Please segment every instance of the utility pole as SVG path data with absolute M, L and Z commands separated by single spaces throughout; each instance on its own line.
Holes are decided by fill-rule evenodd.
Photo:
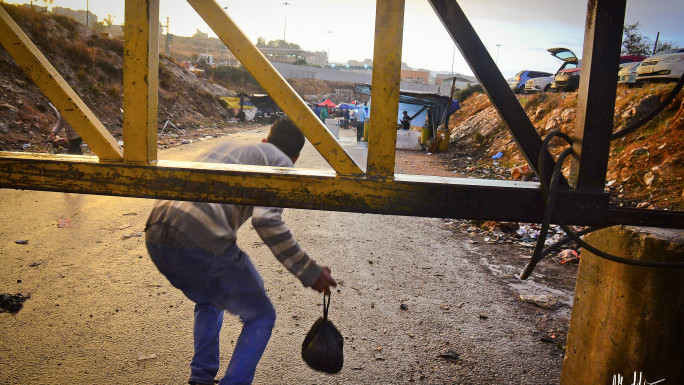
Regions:
M 498 66 L 499 49 L 501 46 L 501 44 L 497 44 L 496 47 L 497 47 L 497 51 L 496 60 L 495 64 Z
M 653 52 L 652 54 L 655 55 L 657 50 L 657 46 L 659 38 L 659 32 L 658 30 L 654 45 Z
M 285 10 L 284 13 L 284 28 L 283 37 L 283 41 L 286 42 L 286 35 L 287 17 L 287 6 L 291 5 L 292 4 L 286 1 L 282 3 L 284 4 L 283 5 Z
M 172 38 L 170 34 L 170 19 L 171 18 L 167 17 L 166 30 L 165 49 L 165 56 L 170 57 L 170 50 L 171 38 Z
M 89 27 L 89 0 L 86 0 L 86 27 Z

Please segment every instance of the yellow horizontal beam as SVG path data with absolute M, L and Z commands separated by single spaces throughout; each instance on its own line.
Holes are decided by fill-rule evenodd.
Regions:
M 122 161 L 122 149 L 113 137 L 39 50 L 2 7 L 0 7 L 0 42 L 23 70 L 41 90 L 46 97 L 54 104 L 64 118 L 102 161 Z
M 159 59 L 158 46 L 159 24 L 159 0 L 125 0 L 124 48 L 123 101 L 124 109 L 123 126 L 124 144 L 124 158 L 125 162 L 148 163 L 157 161 L 158 96 L 158 75 Z
M 374 50 L 371 99 L 372 103 L 370 122 L 371 128 L 368 134 L 369 140 L 367 174 L 388 177 L 394 173 L 397 131 L 397 120 L 400 91 L 402 46 L 405 0 L 388 1 L 384 0 L 377 0 Z
M 299 208 L 306 209 L 420 216 L 541 222 L 544 207 L 538 183 L 438 177 L 434 176 L 396 175 L 392 178 L 372 178 L 365 176 L 341 176 L 333 171 L 208 163 L 169 161 L 160 160 L 157 165 L 100 163 L 93 157 L 6 152 L 0 152 L 0 188 L 7 188 L 166 199 Z M 563 205 L 561 212 L 566 221 L 573 224 L 597 220 L 597 213 L 605 212 L 607 205 L 607 195 L 571 193 L 562 197 Z
M 247 37 L 235 23 L 214 0 L 187 0 L 191 5 L 230 50 L 249 71 L 287 116 L 294 121 L 303 133 L 316 149 L 337 173 L 344 175 L 363 174 L 362 170 L 337 142 L 333 136 L 309 108 L 294 90 L 261 52 L 251 43 Z

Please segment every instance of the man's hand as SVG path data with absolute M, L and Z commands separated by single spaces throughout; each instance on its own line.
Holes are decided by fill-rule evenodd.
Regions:
M 337 285 L 336 281 L 332 278 L 331 274 L 331 270 L 326 266 L 322 266 L 322 271 L 317 280 L 311 287 L 314 290 L 321 292 L 325 292 L 326 294 L 330 294 L 329 286 L 336 287 Z

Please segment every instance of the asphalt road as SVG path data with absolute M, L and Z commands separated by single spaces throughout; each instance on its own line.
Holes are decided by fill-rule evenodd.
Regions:
M 490 251 L 447 229 L 444 220 L 435 219 L 287 209 L 284 217 L 304 249 L 317 261 L 330 266 L 340 285 L 332 297 L 330 317 L 345 337 L 345 366 L 337 376 L 311 371 L 300 358 L 301 341 L 322 310 L 320 294 L 304 288 L 275 260 L 248 223 L 240 230 L 238 244 L 250 255 L 263 276 L 278 317 L 273 336 L 257 371 L 255 384 L 558 384 L 563 352 L 552 344 L 541 342 L 534 312 L 521 306 L 511 285 L 495 275 L 506 267 L 490 265 Z M 19 313 L 0 313 L 0 383 L 5 384 L 181 384 L 186 383 L 192 349 L 192 303 L 166 281 L 149 260 L 141 236 L 152 200 L 0 189 L 0 208 L 3 220 L 0 229 L 0 292 L 31 294 Z M 267 133 L 263 130 L 203 141 L 160 152 L 160 158 L 186 160 L 221 140 L 258 140 Z M 222 373 L 241 327 L 235 317 L 226 317 L 222 334 Z M 357 144 L 350 131 L 343 131 L 341 141 L 356 160 L 365 166 L 365 144 Z M 308 143 L 297 167 L 328 168 L 322 159 Z M 28 244 L 14 243 L 24 238 Z

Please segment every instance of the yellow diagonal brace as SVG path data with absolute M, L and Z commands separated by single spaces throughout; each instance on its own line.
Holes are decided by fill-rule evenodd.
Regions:
M 17 63 L 40 89 L 43 93 L 57 108 L 65 119 L 83 139 L 101 160 L 112 161 L 122 161 L 122 150 L 113 137 L 39 50 L 15 22 L 11 18 L 4 8 L 0 7 L 0 42 Z
M 389 177 L 394 174 L 397 128 L 397 119 L 400 91 L 402 44 L 405 0 L 388 1 L 384 0 L 377 0 L 375 35 L 371 99 L 372 103 L 370 122 L 372 126 L 369 132 L 368 164 L 367 173 L 371 175 Z
M 294 90 L 266 58 L 250 41 L 235 23 L 214 0 L 187 0 L 190 4 L 238 59 L 249 71 L 280 108 L 293 120 L 317 150 L 337 173 L 347 175 L 364 173 L 340 145 Z
M 124 46 L 124 73 L 123 80 L 124 96 L 123 100 L 124 106 L 123 132 L 124 138 L 124 158 L 125 162 L 144 163 L 150 163 L 157 160 L 158 93 L 158 69 L 159 63 L 158 46 L 159 24 L 159 0 L 126 0 L 125 5 Z

